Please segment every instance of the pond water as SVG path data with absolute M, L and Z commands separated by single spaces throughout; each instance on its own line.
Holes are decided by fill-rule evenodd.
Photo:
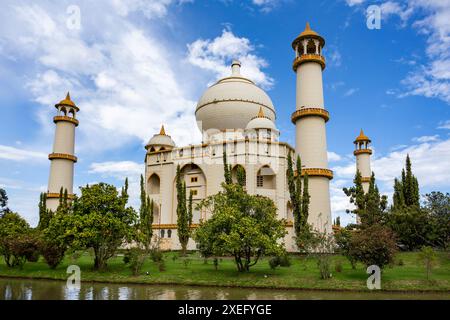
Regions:
M 172 300 L 177 299 L 196 300 L 200 299 L 249 300 L 257 299 L 278 300 L 308 300 L 337 299 L 341 300 L 352 299 L 450 299 L 450 293 L 397 293 L 375 292 L 344 292 L 297 290 L 248 289 L 236 288 L 200 287 L 164 285 L 145 285 L 98 283 L 82 283 L 80 288 L 67 288 L 65 281 L 35 280 L 0 278 L 0 300 L 146 300 Z

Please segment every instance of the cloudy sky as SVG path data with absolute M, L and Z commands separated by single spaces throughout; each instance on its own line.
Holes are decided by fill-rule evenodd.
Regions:
M 52 149 L 54 104 L 64 98 L 68 89 L 80 109 L 76 140 L 76 186 L 102 181 L 120 186 L 127 175 L 131 181 L 132 204 L 137 205 L 138 179 L 143 170 L 144 145 L 163 123 L 178 145 L 198 142 L 200 138 L 194 116 L 196 102 L 209 84 L 229 73 L 229 64 L 235 57 L 242 61 L 242 73 L 267 90 L 277 110 L 277 124 L 282 140 L 294 145 L 294 127 L 289 121 L 295 106 L 295 75 L 292 71 L 293 52 L 290 43 L 304 28 L 306 21 L 326 39 L 325 55 L 328 60 L 324 75 L 325 104 L 332 117 L 327 126 L 330 166 L 336 173 L 331 185 L 333 216 L 347 222 L 354 218 L 344 212 L 349 206 L 341 187 L 350 185 L 355 169 L 352 142 L 362 127 L 374 143 L 373 166 L 381 192 L 391 196 L 393 179 L 400 173 L 406 154 L 410 154 L 423 193 L 435 190 L 450 192 L 450 0 L 375 1 L 363 0 L 320 1 L 268 0 L 52 0 L 1 0 L 0 9 L 0 185 L 10 196 L 10 207 L 35 225 L 38 219 L 37 208 L 39 193 L 46 190 L 49 167 L 47 156 Z M 377 4 L 381 10 L 381 29 L 368 29 L 366 8 Z

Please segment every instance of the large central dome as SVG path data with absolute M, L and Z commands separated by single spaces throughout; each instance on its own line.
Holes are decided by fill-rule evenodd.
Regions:
M 232 67 L 232 75 L 222 79 L 207 89 L 197 104 L 196 113 L 196 118 L 200 129 L 204 131 L 212 129 L 222 130 L 233 129 L 244 129 L 248 123 L 258 112 L 262 107 L 265 115 L 273 121 L 276 119 L 275 109 L 269 96 L 252 81 L 241 76 L 240 71 L 240 62 L 233 60 Z

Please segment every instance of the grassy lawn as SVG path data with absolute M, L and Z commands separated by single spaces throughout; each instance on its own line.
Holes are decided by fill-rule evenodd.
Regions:
M 133 276 L 130 269 L 122 262 L 123 257 L 119 256 L 110 259 L 107 271 L 103 272 L 92 271 L 93 258 L 87 251 L 76 260 L 69 257 L 55 270 L 50 270 L 42 259 L 38 262 L 34 263 L 27 262 L 22 270 L 7 268 L 4 262 L 0 258 L 0 276 L 54 279 L 67 280 L 66 270 L 68 265 L 75 264 L 81 268 L 82 281 L 91 281 L 123 283 L 169 284 L 252 287 L 271 288 L 323 289 L 334 290 L 368 290 L 366 286 L 367 275 L 364 266 L 359 264 L 354 271 L 344 257 L 338 255 L 332 256 L 332 278 L 327 280 L 320 280 L 316 259 L 312 258 L 306 258 L 298 256 L 291 256 L 292 266 L 271 270 L 268 263 L 268 258 L 263 259 L 247 273 L 238 273 L 232 259 L 223 257 L 216 272 L 211 258 L 206 265 L 197 252 L 187 255 L 190 262 L 187 267 L 177 252 L 165 252 L 165 260 L 166 270 L 162 272 L 158 270 L 158 265 L 148 258 L 140 276 Z M 440 252 L 438 256 L 438 263 L 432 271 L 431 281 L 427 281 L 424 268 L 418 261 L 417 253 L 411 252 L 405 252 L 397 254 L 395 265 L 386 268 L 382 275 L 382 290 L 403 291 L 422 291 L 436 290 L 450 292 L 450 252 Z M 335 272 L 335 266 L 339 261 L 342 265 L 342 272 Z M 146 275 L 147 270 L 151 275 Z M 399 261 L 404 263 L 400 265 Z

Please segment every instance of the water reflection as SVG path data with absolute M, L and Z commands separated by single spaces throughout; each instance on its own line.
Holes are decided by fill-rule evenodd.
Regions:
M 369 292 L 335 292 L 288 290 L 274 290 L 230 288 L 196 287 L 165 285 L 135 285 L 113 284 L 82 283 L 80 287 L 67 287 L 65 282 L 59 281 L 7 279 L 0 278 L 0 300 L 142 300 L 146 299 L 153 300 L 168 300 L 179 299 L 196 300 L 200 299 L 223 300 L 229 299 L 244 300 L 264 299 L 273 300 L 306 299 L 429 299 L 450 299 L 450 293 L 429 293 L 425 294 Z

